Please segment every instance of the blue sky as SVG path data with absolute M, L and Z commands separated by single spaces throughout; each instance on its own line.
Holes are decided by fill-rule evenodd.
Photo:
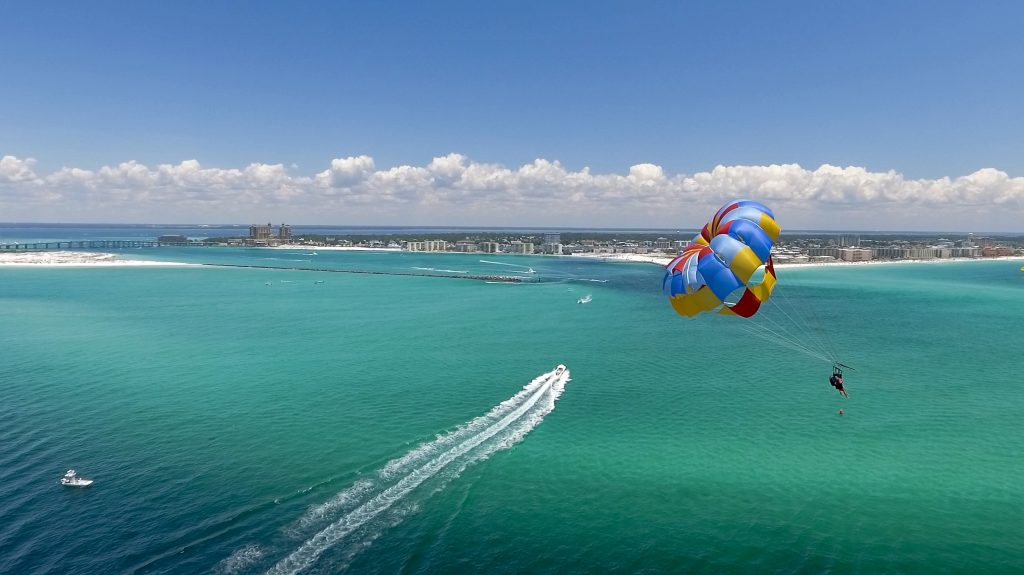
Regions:
M 516 176 L 539 159 L 557 165 L 568 181 L 552 183 L 552 201 L 575 202 L 580 225 L 647 225 L 650 198 L 636 185 L 586 181 L 581 175 L 628 178 L 634 166 L 656 165 L 665 181 L 653 186 L 685 203 L 695 198 L 711 206 L 731 193 L 791 203 L 799 218 L 863 212 L 864 223 L 910 229 L 909 217 L 939 197 L 942 224 L 956 225 L 956 207 L 976 211 L 981 203 L 999 204 L 998 214 L 1021 216 L 1024 197 L 1024 4 L 1016 2 L 656 2 L 336 2 L 65 2 L 5 4 L 0 22 L 0 157 L 0 220 L 65 220 L 75 215 L 101 221 L 160 221 L 164 217 L 262 222 L 268 210 L 317 223 L 547 224 L 551 213 L 533 179 L 487 186 L 507 170 Z M 687 187 L 684 180 L 723 167 L 794 165 L 811 181 L 822 165 L 900 177 L 885 193 L 800 188 L 781 196 L 787 177 Z M 465 171 L 499 170 L 481 180 L 436 178 L 430 163 L 453 154 Z M 374 176 L 403 166 L 429 178 L 382 191 Z M 358 179 L 316 176 L 331 171 L 332 160 L 372 158 Z M 223 181 L 224 172 L 256 165 L 281 167 L 275 179 Z M 112 172 L 127 161 L 146 168 L 163 195 Z M 491 217 L 484 200 L 501 192 L 505 211 Z M 988 168 L 981 180 L 999 188 L 978 196 L 976 179 L 960 181 Z M 183 183 L 181 162 L 198 161 L 198 176 Z M 594 204 L 615 197 L 624 202 L 610 213 Z M 179 192 L 196 205 L 170 210 Z M 636 214 L 621 196 L 635 192 Z M 872 220 L 882 206 L 892 220 Z M 252 202 L 250 210 L 238 208 L 239 198 Z M 158 166 L 179 167 L 157 176 Z M 1013 226 L 1008 216 L 995 227 Z

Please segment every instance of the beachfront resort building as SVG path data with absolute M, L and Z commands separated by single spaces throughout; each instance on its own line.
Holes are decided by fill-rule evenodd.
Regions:
M 983 257 L 1002 257 L 1014 255 L 1014 249 L 1007 246 L 987 246 L 980 249 Z
M 445 240 L 427 240 L 423 241 L 411 241 L 406 243 L 406 248 L 408 251 L 431 252 L 442 252 L 448 250 L 448 242 Z
M 839 256 L 843 261 L 856 262 L 870 261 L 873 255 L 871 249 L 859 248 L 841 248 L 839 251 Z
M 265 225 L 261 224 L 251 225 L 249 228 L 249 235 L 244 241 L 244 245 L 257 245 L 261 246 L 265 245 L 272 246 L 292 240 L 292 235 L 291 226 L 286 224 L 282 223 L 276 235 L 274 233 L 273 227 L 270 222 Z
M 524 242 L 516 240 L 511 242 L 509 248 L 509 253 L 523 255 L 529 255 L 534 254 L 534 244 L 531 242 Z
M 273 236 L 273 229 L 271 223 L 264 225 L 260 224 L 249 226 L 249 240 L 260 241 L 265 241 L 271 239 Z
M 547 254 L 561 255 L 563 246 L 562 245 L 560 237 L 560 233 L 543 233 L 542 253 Z

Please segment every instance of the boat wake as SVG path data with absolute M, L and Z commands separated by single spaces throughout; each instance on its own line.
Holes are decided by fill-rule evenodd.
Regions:
M 537 272 L 530 266 L 512 263 L 487 260 L 480 259 L 479 262 L 488 264 L 522 268 L 525 270 L 521 273 L 528 273 L 533 274 Z
M 329 549 L 340 565 L 331 565 L 331 571 L 343 570 L 355 556 L 389 527 L 396 525 L 415 511 L 429 496 L 443 488 L 469 466 L 519 442 L 551 412 L 569 379 L 569 370 L 560 365 L 556 370 L 543 374 L 524 386 L 522 390 L 484 414 L 387 463 L 370 478 L 362 479 L 324 503 L 312 508 L 286 531 L 294 537 L 308 538 L 267 572 L 273 574 L 295 574 L 311 568 Z
M 430 267 L 417 267 L 413 266 L 411 269 L 426 271 L 443 272 L 464 274 L 469 272 L 466 270 L 460 270 L 442 269 Z

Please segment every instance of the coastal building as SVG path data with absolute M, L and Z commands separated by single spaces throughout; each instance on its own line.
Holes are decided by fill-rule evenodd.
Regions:
M 841 248 L 839 251 L 839 256 L 843 261 L 856 262 L 870 261 L 872 258 L 872 250 L 863 248 Z
M 485 253 L 498 253 L 500 248 L 500 243 L 487 241 L 478 243 L 478 251 Z
M 907 249 L 907 257 L 910 259 L 934 259 L 938 256 L 934 247 L 911 247 Z
M 807 263 L 811 260 L 807 255 L 799 254 L 794 255 L 786 254 L 772 256 L 774 262 L 778 264 L 800 264 Z
M 883 247 L 873 248 L 873 254 L 876 259 L 906 259 L 908 256 L 908 249 L 896 246 L 890 246 L 888 247 Z
M 545 254 L 562 255 L 562 246 L 560 238 L 560 233 L 543 233 L 543 242 L 541 248 L 543 253 Z
M 981 248 L 981 257 L 1002 257 L 1014 255 L 1014 249 L 1007 246 L 997 246 L 992 245 Z
M 265 225 L 259 224 L 250 226 L 249 231 L 249 240 L 265 241 L 271 239 L 273 236 L 273 231 L 272 224 L 268 223 Z
M 477 251 L 477 243 L 467 240 L 456 242 L 454 246 L 454 251 L 464 253 L 468 253 Z
M 260 224 L 251 225 L 249 228 L 249 235 L 244 241 L 244 245 L 269 246 L 275 246 L 282 242 L 286 242 L 292 240 L 291 226 L 282 223 L 276 235 L 274 233 L 272 223 L 267 223 L 266 225 Z
M 829 246 L 827 247 L 811 247 L 807 249 L 807 253 L 811 258 L 823 256 L 827 256 L 838 260 L 840 256 L 840 248 L 833 246 Z
M 951 248 L 951 257 L 962 258 L 976 258 L 981 257 L 981 247 L 970 245 L 968 246 L 964 246 Z
M 406 250 L 410 251 L 431 252 L 440 252 L 447 251 L 448 247 L 448 242 L 445 240 L 427 240 L 418 242 L 414 241 L 406 242 Z
M 531 242 L 524 242 L 516 240 L 516 241 L 511 242 L 508 253 L 524 255 L 529 255 L 534 253 L 534 244 Z

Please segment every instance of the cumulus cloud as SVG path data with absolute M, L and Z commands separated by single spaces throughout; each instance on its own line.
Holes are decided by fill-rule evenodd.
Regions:
M 5 155 L 0 158 L 0 183 L 27 182 L 37 179 L 32 167 L 36 161 L 32 159 L 21 160 L 14 156 L 10 155 Z
M 796 164 L 757 166 L 721 166 L 695 174 L 669 174 L 660 166 L 648 163 L 629 166 L 625 173 L 594 174 L 587 168 L 572 170 L 555 161 L 540 158 L 517 167 L 475 162 L 463 155 L 454 153 L 434 158 L 422 166 L 404 165 L 382 168 L 366 155 L 333 159 L 327 169 L 309 176 L 296 173 L 294 165 L 253 163 L 243 168 L 205 168 L 196 159 L 150 167 L 133 161 L 92 169 L 66 167 L 46 175 L 36 174 L 34 160 L 7 155 L 0 159 L 0 211 L 26 220 L 115 221 L 246 222 L 285 217 L 296 223 L 486 225 L 543 225 L 669 228 L 700 226 L 704 217 L 723 203 L 739 197 L 758 199 L 776 208 L 790 228 L 943 229 L 1012 229 L 1024 211 L 1024 179 L 990 168 L 954 178 L 908 179 L 896 171 L 871 172 L 862 167 L 823 165 L 811 170 Z

